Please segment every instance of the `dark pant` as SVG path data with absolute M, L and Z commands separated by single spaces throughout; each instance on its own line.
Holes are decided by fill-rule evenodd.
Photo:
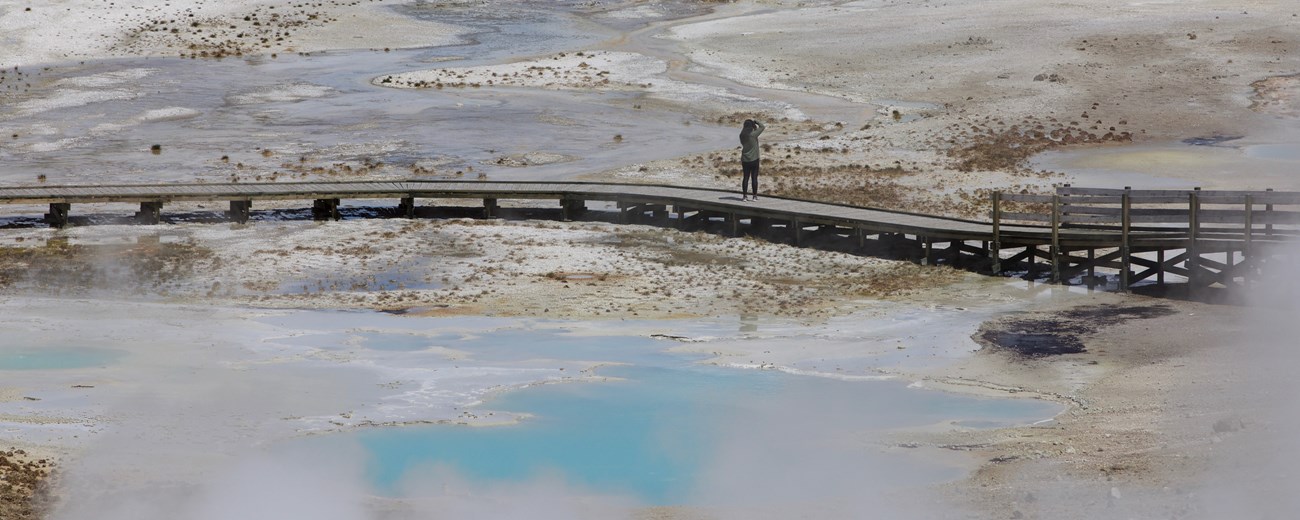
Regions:
M 757 196 L 758 186 L 758 181 L 760 161 L 757 160 L 748 162 L 742 161 L 742 170 L 743 174 L 742 183 L 742 196 L 746 195 L 748 189 L 752 189 L 753 196 Z

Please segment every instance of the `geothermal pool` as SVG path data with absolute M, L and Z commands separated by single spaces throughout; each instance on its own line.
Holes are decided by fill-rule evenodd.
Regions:
M 1048 420 L 1062 409 L 1058 404 L 1026 399 L 991 399 L 943 393 L 881 376 L 878 369 L 899 364 L 889 324 L 914 332 L 919 324 L 949 324 L 935 342 L 960 338 L 981 318 L 919 308 L 889 309 L 886 314 L 814 326 L 722 318 L 709 320 L 588 322 L 486 317 L 423 317 L 359 311 L 273 310 L 59 299 L 13 299 L 0 303 L 0 325 L 8 338 L 0 348 L 0 377 L 30 398 L 0 402 L 0 431 L 15 441 L 60 446 L 76 453 L 66 464 L 67 479 L 148 491 L 163 482 L 204 492 L 227 476 L 233 460 L 271 460 L 270 467 L 329 474 L 358 483 L 352 492 L 401 500 L 498 495 L 498 491 L 547 482 L 577 496 L 613 497 L 640 505 L 726 505 L 759 488 L 775 503 L 846 499 L 867 483 L 880 490 L 913 489 L 961 477 L 970 467 L 956 455 L 900 447 L 888 437 L 898 431 L 1003 427 Z M 726 367 L 680 347 L 727 350 L 744 341 L 811 350 L 860 342 L 861 355 L 808 359 L 766 369 Z M 67 347 L 94 331 L 95 345 Z M 97 489 L 82 506 L 115 493 Z M 936 350 L 968 351 L 970 346 L 934 345 Z M 124 466 L 132 467 L 132 479 L 114 479 Z M 325 462 L 352 453 L 352 465 Z M 281 453 L 309 454 L 285 463 Z M 289 484 L 270 481 L 258 485 L 270 489 Z
M 871 444 L 870 436 L 896 428 L 917 427 L 940 423 L 994 427 L 1024 424 L 1052 416 L 1060 408 L 1050 403 L 1019 400 L 981 399 L 906 388 L 906 383 L 891 381 L 854 382 L 782 373 L 679 365 L 675 367 L 612 367 L 598 371 L 617 380 L 588 384 L 548 385 L 514 391 L 484 404 L 482 408 L 528 414 L 518 425 L 478 427 L 445 425 L 364 431 L 353 434 L 367 452 L 367 476 L 381 492 L 440 493 L 448 480 L 476 489 L 546 477 L 557 478 L 572 487 L 594 493 L 630 496 L 641 503 L 656 505 L 713 503 L 727 482 L 742 482 L 761 489 L 778 488 L 795 475 L 807 489 L 837 490 L 849 482 L 874 482 L 888 472 L 891 486 L 903 488 L 959 478 L 965 470 Z M 455 479 L 442 475 L 417 487 L 401 485 L 402 479 L 437 469 L 454 473 Z

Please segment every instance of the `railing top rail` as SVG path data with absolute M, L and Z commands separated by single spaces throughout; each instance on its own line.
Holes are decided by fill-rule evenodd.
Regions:
M 1072 198 L 1105 198 L 1109 202 L 1127 194 L 1133 203 L 1169 203 L 1186 202 L 1193 193 L 1200 202 L 1211 204 L 1244 204 L 1248 195 L 1253 203 L 1264 204 L 1300 205 L 1300 192 L 1267 191 L 1263 190 L 1172 190 L 1096 188 L 1089 188 L 1062 186 L 1055 189 L 1056 194 Z

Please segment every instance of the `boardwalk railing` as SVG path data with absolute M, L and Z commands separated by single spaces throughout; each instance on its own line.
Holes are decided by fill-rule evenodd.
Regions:
M 1050 195 L 994 193 L 991 206 L 995 243 L 999 239 L 997 230 L 1004 221 L 1029 222 L 1048 225 L 1052 231 L 1048 254 L 1054 280 L 1069 279 L 1085 270 L 1092 277 L 1097 267 L 1118 269 L 1121 288 L 1154 276 L 1163 284 L 1166 272 L 1183 276 L 1195 285 L 1226 284 L 1260 268 L 1261 255 L 1254 255 L 1253 247 L 1259 242 L 1272 243 L 1300 238 L 1300 193 L 1264 191 L 1152 190 L 1081 188 L 1066 185 Z M 1063 230 L 1088 229 L 1118 233 L 1118 242 L 1108 247 L 1071 243 Z M 1008 203 L 1020 205 L 1021 211 L 1004 211 Z M 1135 257 L 1135 253 L 1155 253 L 1155 259 Z M 1097 257 L 1098 249 L 1111 249 Z M 1075 256 L 1078 251 L 1086 252 L 1086 257 Z M 1133 272 L 1135 263 L 1141 271 Z
M 1049 268 L 1051 282 L 1096 284 L 1110 282 L 1096 273 L 1099 268 L 1117 274 L 1116 287 L 1123 291 L 1152 277 L 1164 284 L 1167 273 L 1187 279 L 1195 287 L 1242 284 L 1259 277 L 1270 259 L 1280 254 L 1278 244 L 1300 237 L 1300 193 L 1263 191 L 1144 190 L 1061 187 L 1052 194 L 993 193 L 988 222 L 776 197 L 745 203 L 732 191 L 673 186 L 584 182 L 521 182 L 404 180 L 372 181 L 0 187 L 0 204 L 49 204 L 44 220 L 50 227 L 68 226 L 73 203 L 139 203 L 134 220 L 151 225 L 161 222 L 164 205 L 178 202 L 227 201 L 229 219 L 241 223 L 249 221 L 254 201 L 312 200 L 312 216 L 322 220 L 339 219 L 342 199 L 394 199 L 399 202 L 389 215 L 409 218 L 429 214 L 439 206 L 417 206 L 416 200 L 482 199 L 478 215 L 490 219 L 502 213 L 498 201 L 510 199 L 548 199 L 558 201 L 559 219 L 570 220 L 588 216 L 587 201 L 605 201 L 617 207 L 617 221 L 709 230 L 731 235 L 747 234 L 790 243 L 958 266 L 992 273 L 1023 272 L 1031 279 Z

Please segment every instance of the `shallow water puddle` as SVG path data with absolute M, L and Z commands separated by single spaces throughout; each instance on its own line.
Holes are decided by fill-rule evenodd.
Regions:
M 47 74 L 52 85 L 33 91 L 12 114 L 0 114 L 7 146 L 0 153 L 12 172 L 0 174 L 5 184 L 58 183 L 162 182 L 204 180 L 283 180 L 311 172 L 318 177 L 344 161 L 376 163 L 399 168 L 392 175 L 446 177 L 488 175 L 501 179 L 545 179 L 713 149 L 718 139 L 717 127 L 686 114 L 633 109 L 638 93 L 592 93 L 528 89 L 401 90 L 370 85 L 370 79 L 384 74 L 440 66 L 473 66 L 524 56 L 576 50 L 617 35 L 572 15 L 572 5 L 513 6 L 503 12 L 441 5 L 400 8 L 409 15 L 471 28 L 465 44 L 397 51 L 361 50 L 223 60 L 194 60 L 163 58 L 103 60 L 52 67 Z M 538 152 L 574 160 L 517 167 L 502 158 Z M 613 135 L 627 136 L 627 146 L 616 146 Z
M 121 351 L 110 349 L 68 346 L 46 346 L 42 347 L 0 348 L 0 370 L 54 370 L 88 368 L 113 364 L 126 353 Z
M 1295 162 L 1300 163 L 1300 143 L 1285 143 L 1281 144 L 1265 144 L 1249 146 L 1245 147 L 1246 156 L 1263 159 Z

